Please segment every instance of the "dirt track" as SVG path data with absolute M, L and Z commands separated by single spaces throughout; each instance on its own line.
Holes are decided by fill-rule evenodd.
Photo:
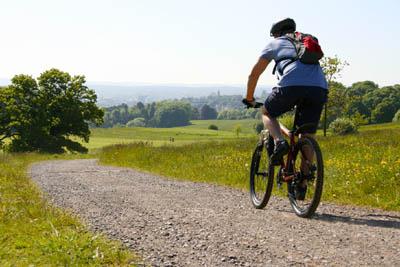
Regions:
M 145 263 L 155 266 L 237 266 L 338 265 L 400 266 L 400 213 L 338 206 L 322 203 L 317 211 L 317 216 L 310 220 L 298 218 L 292 212 L 287 199 L 273 198 L 263 211 L 252 208 L 247 192 L 206 184 L 174 181 L 157 176 L 123 168 L 107 167 L 97 165 L 96 160 L 75 160 L 73 161 L 52 161 L 35 164 L 30 168 L 30 175 L 56 205 L 70 209 L 86 221 L 93 230 L 104 232 L 113 238 L 120 239 L 144 259 Z

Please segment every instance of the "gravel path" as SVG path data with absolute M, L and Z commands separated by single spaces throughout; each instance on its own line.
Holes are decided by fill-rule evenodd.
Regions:
M 198 183 L 174 181 L 157 176 L 128 169 L 100 166 L 93 160 L 76 160 L 72 161 L 52 161 L 35 164 L 30 168 L 30 175 L 56 205 L 70 209 L 79 215 L 95 230 L 104 232 L 113 238 L 120 239 L 142 257 L 146 264 L 157 266 L 267 266 L 298 265 L 357 266 L 361 265 L 378 266 L 400 266 L 400 213 L 338 206 L 323 203 L 317 211 L 318 215 L 312 220 L 297 218 L 292 211 L 286 199 L 273 198 L 264 210 L 257 210 L 251 207 L 248 193 L 224 187 Z

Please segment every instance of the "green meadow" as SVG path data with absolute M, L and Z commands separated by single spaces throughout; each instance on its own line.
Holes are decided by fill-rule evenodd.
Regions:
M 400 210 L 400 187 L 399 183 L 400 175 L 400 124 L 389 124 L 365 126 L 361 128 L 358 134 L 343 136 L 335 136 L 331 135 L 324 137 L 319 134 L 317 138 L 322 148 L 325 165 L 325 183 L 323 201 L 345 204 L 376 207 L 391 210 Z M 131 167 L 180 179 L 187 179 L 202 182 L 209 182 L 244 189 L 248 189 L 248 177 L 251 154 L 256 142 L 256 133 L 248 133 L 239 138 L 232 132 L 226 131 L 226 138 L 209 138 L 206 143 L 194 141 L 178 146 L 168 143 L 161 146 L 154 146 L 151 139 L 143 139 L 139 142 L 130 144 L 109 146 L 101 150 L 98 155 L 103 164 L 127 167 Z M 187 129 L 198 127 L 200 132 L 209 131 L 202 129 L 201 123 L 192 125 Z M 231 121 L 229 126 L 225 120 L 225 129 L 230 129 L 235 122 Z M 198 135 L 198 141 L 203 139 Z M 203 121 L 203 128 L 207 125 Z
M 239 137 L 250 137 L 255 135 L 254 129 L 253 127 L 257 120 L 252 120 L 203 120 L 191 121 L 191 125 L 182 127 L 168 128 L 145 128 L 141 127 L 135 128 L 97 128 L 91 129 L 92 133 L 88 144 L 83 144 L 91 150 L 114 144 L 124 144 L 141 141 L 151 142 L 155 146 L 170 145 L 183 145 L 198 142 L 205 142 L 213 140 L 223 141 L 238 138 L 235 128 L 240 127 Z M 212 124 L 216 125 L 220 130 L 209 130 L 208 126 Z M 173 142 L 171 141 L 173 137 Z

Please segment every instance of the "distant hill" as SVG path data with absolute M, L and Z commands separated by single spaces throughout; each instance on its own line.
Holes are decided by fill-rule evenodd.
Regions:
M 88 83 L 89 88 L 94 89 L 98 96 L 98 102 L 100 106 L 107 107 L 124 103 L 131 105 L 139 101 L 146 103 L 156 101 L 171 99 L 179 99 L 183 98 L 208 96 L 213 94 L 228 95 L 245 95 L 246 86 L 234 85 L 174 85 L 152 85 L 120 84 L 92 83 Z M 262 87 L 258 89 L 258 95 L 264 90 L 270 91 L 271 87 Z

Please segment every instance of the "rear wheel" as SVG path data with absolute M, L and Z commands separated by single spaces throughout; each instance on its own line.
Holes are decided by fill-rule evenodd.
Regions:
M 296 145 L 294 153 L 295 163 L 291 171 L 296 175 L 293 181 L 288 183 L 288 192 L 290 203 L 296 214 L 301 217 L 308 218 L 314 214 L 319 204 L 322 195 L 324 171 L 322 155 L 319 145 L 313 138 L 306 136 L 300 139 Z
M 251 165 L 250 174 L 250 196 L 253 204 L 255 208 L 260 209 L 264 208 L 268 202 L 270 198 L 273 184 L 274 170 L 273 166 L 270 166 L 269 158 L 265 144 L 259 144 L 256 148 L 253 154 Z

